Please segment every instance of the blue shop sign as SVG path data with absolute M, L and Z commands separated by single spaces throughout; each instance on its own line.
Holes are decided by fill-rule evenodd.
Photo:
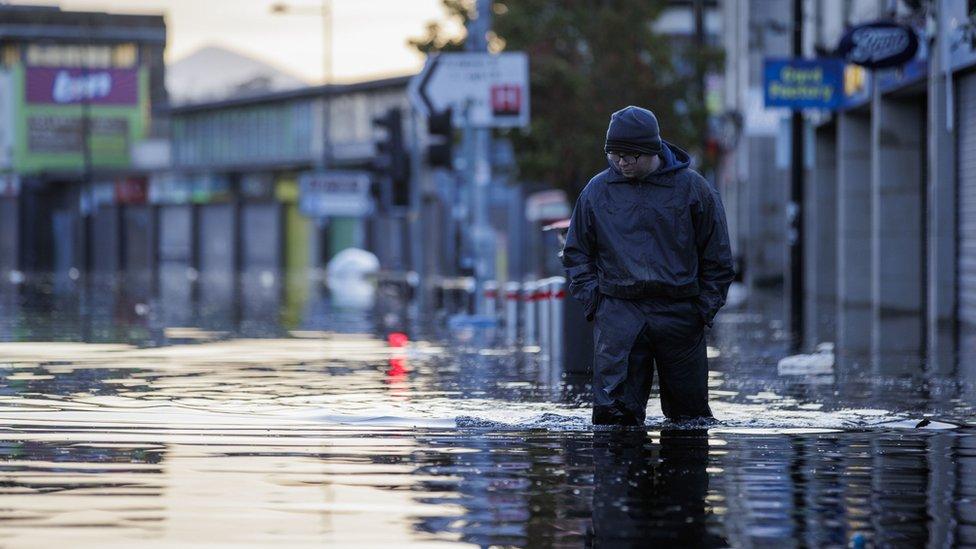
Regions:
M 814 60 L 783 58 L 767 58 L 764 62 L 764 98 L 766 107 L 784 107 L 796 110 L 803 109 L 837 109 L 843 100 L 844 92 L 844 61 L 839 59 L 818 59 Z
M 299 177 L 299 209 L 304 215 L 315 218 L 328 217 L 362 217 L 370 215 L 375 210 L 370 192 L 371 182 L 370 174 L 366 172 L 333 170 L 303 172 Z

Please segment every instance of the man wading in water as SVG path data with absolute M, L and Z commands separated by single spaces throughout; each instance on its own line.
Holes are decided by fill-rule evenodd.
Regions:
M 664 415 L 672 421 L 713 417 L 708 402 L 706 341 L 704 331 L 724 303 L 734 274 L 724 209 L 717 191 L 698 173 L 689 168 L 689 154 L 661 139 L 657 117 L 649 110 L 631 106 L 612 114 L 605 145 L 609 168 L 593 177 L 583 190 L 575 206 L 563 252 L 563 263 L 570 281 L 569 292 L 584 305 L 587 320 L 595 320 L 594 394 L 593 423 L 599 425 L 643 425 L 656 363 L 659 377 L 661 405 Z

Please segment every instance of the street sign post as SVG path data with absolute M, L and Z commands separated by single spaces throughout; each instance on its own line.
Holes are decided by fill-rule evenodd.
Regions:
M 483 52 L 444 53 L 430 57 L 422 71 L 410 81 L 408 92 L 413 106 L 428 117 L 452 108 L 455 127 L 485 128 L 524 127 L 529 124 L 529 89 L 528 58 L 524 52 L 506 52 L 498 54 Z

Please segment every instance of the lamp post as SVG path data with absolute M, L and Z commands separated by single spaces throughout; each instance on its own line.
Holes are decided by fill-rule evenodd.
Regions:
M 281 15 L 316 15 L 322 17 L 322 30 L 323 70 L 322 85 L 331 84 L 332 76 L 332 0 L 323 0 L 318 8 L 307 5 L 295 5 L 279 2 L 272 5 L 270 9 L 272 14 Z
M 323 65 L 322 86 L 328 86 L 332 82 L 332 0 L 322 0 L 319 7 L 308 5 L 295 5 L 279 2 L 272 5 L 270 9 L 272 14 L 281 15 L 315 15 L 322 17 L 322 41 Z M 331 159 L 330 133 L 331 119 L 331 104 L 327 90 L 323 88 L 323 102 L 322 155 L 317 161 L 323 169 L 328 165 Z

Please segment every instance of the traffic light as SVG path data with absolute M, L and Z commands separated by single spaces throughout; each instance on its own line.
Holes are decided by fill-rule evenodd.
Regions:
M 391 108 L 384 115 L 374 118 L 373 124 L 385 131 L 385 135 L 376 144 L 377 155 L 374 161 L 374 170 L 390 183 L 389 205 L 397 207 L 406 207 L 410 205 L 410 177 L 409 160 L 404 147 L 402 124 L 402 115 L 399 108 Z
M 453 164 L 453 137 L 452 114 L 451 108 L 432 115 L 428 119 L 428 130 L 430 137 L 430 143 L 427 148 L 427 161 L 430 167 L 444 167 L 451 168 Z

